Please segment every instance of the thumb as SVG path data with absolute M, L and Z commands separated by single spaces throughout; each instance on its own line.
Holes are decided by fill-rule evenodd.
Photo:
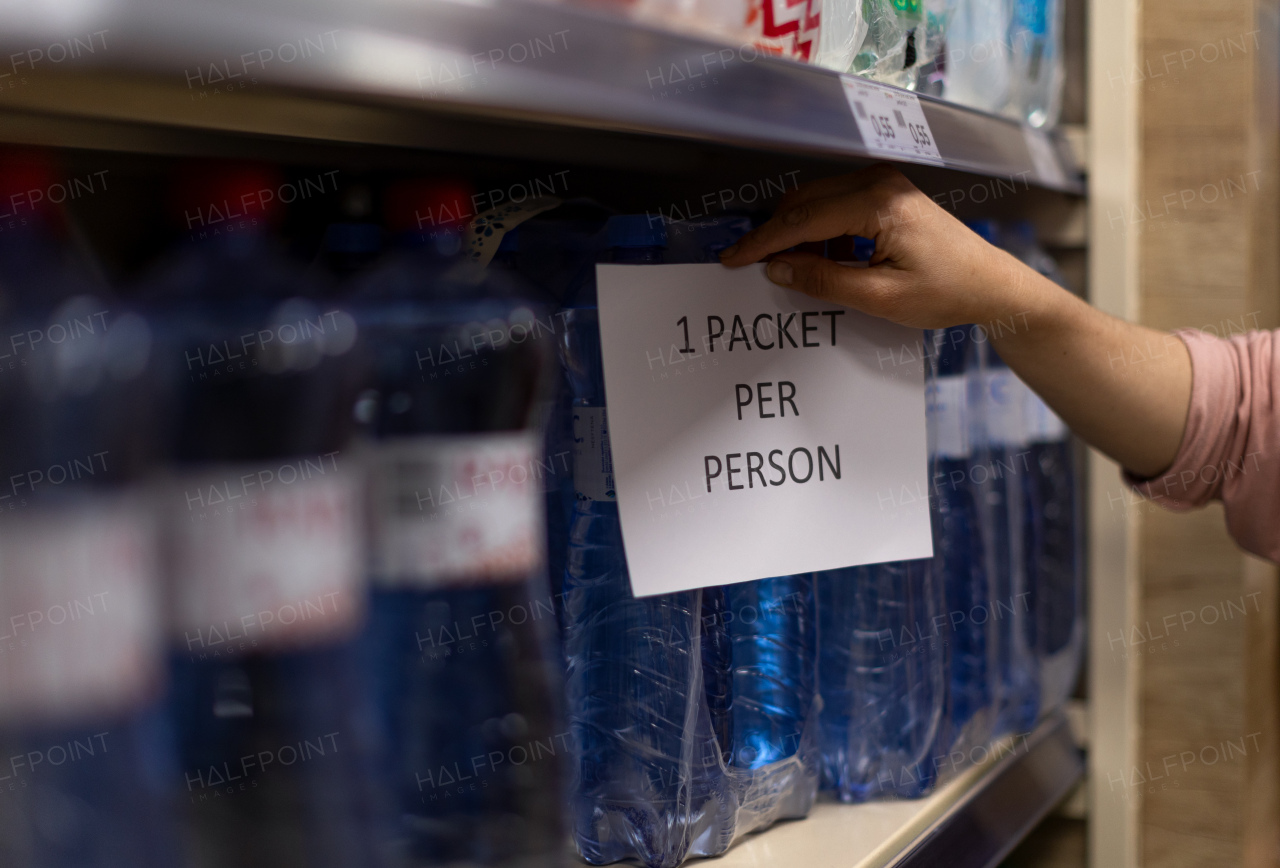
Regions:
M 844 265 L 811 253 L 789 252 L 775 256 L 766 267 L 766 275 L 772 283 L 799 291 L 820 300 L 843 305 L 877 317 L 894 319 L 894 298 L 892 277 L 881 268 L 856 267 Z

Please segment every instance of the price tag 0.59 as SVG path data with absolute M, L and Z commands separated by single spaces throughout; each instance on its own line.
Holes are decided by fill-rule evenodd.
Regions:
M 869 153 L 889 158 L 906 159 L 938 165 L 945 165 L 917 95 L 895 89 L 852 75 L 841 75 L 844 92 L 865 145 Z

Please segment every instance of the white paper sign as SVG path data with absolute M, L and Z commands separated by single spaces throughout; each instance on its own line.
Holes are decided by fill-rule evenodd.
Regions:
M 931 557 L 932 547 L 927 502 L 898 493 L 928 490 L 924 375 L 919 364 L 900 364 L 903 358 L 918 359 L 922 334 L 772 285 L 759 265 L 733 271 L 711 264 L 652 266 L 597 266 L 600 319 L 613 471 L 633 592 L 641 596 L 847 566 Z
M 915 161 L 945 165 L 917 95 L 913 93 L 892 88 L 852 75 L 842 75 L 841 79 L 845 93 L 865 146 L 873 154 L 895 159 L 907 158 Z

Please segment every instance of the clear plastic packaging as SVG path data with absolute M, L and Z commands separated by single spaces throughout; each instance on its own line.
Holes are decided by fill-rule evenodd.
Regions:
M 923 0 L 863 0 L 863 16 L 868 31 L 861 48 L 854 59 L 853 72 L 872 79 L 907 89 L 915 89 L 920 67 L 925 60 L 922 55 L 925 45 Z
M 762 53 L 809 62 L 817 51 L 824 0 L 638 0 L 628 8 L 632 17 L 654 25 L 734 46 L 735 55 L 728 59 L 718 56 L 709 61 L 700 53 L 688 59 L 696 72 L 713 73 L 728 63 L 751 62 Z
M 822 641 L 819 674 L 823 705 L 823 786 L 844 801 L 857 802 L 894 797 L 917 797 L 930 792 L 939 768 L 932 760 L 946 699 L 946 638 L 936 634 L 937 618 L 942 612 L 942 590 L 935 577 L 931 560 L 854 567 L 817 574 Z
M 572 516 L 564 595 L 565 644 L 570 715 L 577 757 L 572 809 L 575 842 L 583 858 L 596 865 L 634 858 L 653 868 L 671 868 L 692 856 L 718 856 L 742 835 L 808 812 L 817 790 L 818 741 L 816 679 L 817 628 L 810 577 L 788 577 L 638 599 L 632 596 L 613 485 L 594 284 L 587 284 L 568 307 L 564 360 L 573 389 L 576 505 Z M 664 262 L 665 230 L 642 217 L 613 218 L 609 225 L 611 261 L 640 265 Z M 700 237 L 691 250 L 710 249 L 741 232 L 741 221 L 709 221 L 705 226 L 687 227 Z
M 1009 33 L 1009 45 L 1011 53 L 1011 97 L 1008 108 L 1010 114 L 1034 127 L 1051 128 L 1057 125 L 1061 109 L 1062 90 L 1065 77 L 1062 42 L 1064 11 L 1062 0 L 1014 0 L 1014 14 Z
M 977 109 L 998 113 L 1006 109 L 1010 99 L 1012 84 L 1012 63 L 1008 38 L 1014 0 L 957 0 L 951 15 L 946 36 L 946 74 L 943 95 L 948 100 Z
M 843 73 L 852 72 L 855 57 L 861 49 L 868 29 L 863 13 L 864 0 L 823 0 L 818 47 L 811 61 L 817 65 Z
M 981 405 L 980 378 L 968 376 L 977 368 L 977 353 L 969 326 L 934 331 L 930 336 L 931 377 L 927 387 L 929 436 L 933 469 L 930 488 L 936 570 L 941 578 L 947 615 L 948 673 L 947 703 L 938 738 L 938 753 L 965 752 L 990 741 L 995 731 L 997 637 L 990 609 L 993 593 L 983 544 L 985 511 L 979 505 L 984 491 L 978 483 L 980 463 L 974 441 Z

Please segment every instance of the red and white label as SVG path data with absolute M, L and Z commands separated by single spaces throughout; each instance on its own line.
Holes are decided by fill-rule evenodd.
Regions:
M 539 439 L 531 432 L 456 436 L 424 436 L 382 442 L 373 447 L 370 454 L 373 534 L 372 560 L 374 581 L 388 587 L 429 588 L 523 580 L 543 562 L 542 480 L 537 460 Z
M 175 480 L 167 493 L 166 532 L 172 586 L 171 639 L 185 652 L 204 658 L 247 653 L 267 648 L 306 646 L 353 633 L 363 616 L 363 560 L 360 477 L 339 466 L 336 453 L 278 464 L 232 465 Z
M 82 716 L 118 713 L 139 705 L 157 691 L 163 674 L 163 643 L 156 528 L 152 512 L 140 497 L 88 497 L 73 507 L 29 511 L 0 525 L 0 721 L 60 721 Z

